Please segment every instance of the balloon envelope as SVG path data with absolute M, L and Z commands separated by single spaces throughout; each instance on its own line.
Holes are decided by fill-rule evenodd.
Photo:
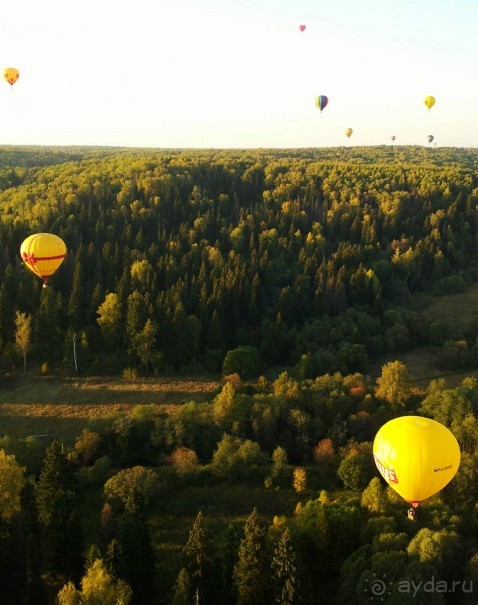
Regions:
M 14 68 L 10 67 L 8 67 L 4 69 L 4 77 L 7 82 L 12 86 L 18 79 L 20 74 L 18 70 Z
M 430 143 L 434 140 L 434 136 L 432 135 L 428 135 L 427 137 L 427 141 Z
M 320 95 L 316 97 L 315 102 L 316 106 L 320 109 L 321 112 L 327 106 L 328 102 L 328 97 L 324 95 Z
M 427 96 L 426 98 L 425 96 L 424 102 L 425 106 L 430 110 L 431 108 L 435 103 L 435 98 L 432 96 Z
M 47 233 L 39 233 L 30 236 L 21 244 L 20 253 L 22 259 L 30 270 L 46 282 L 62 263 L 66 254 L 66 246 L 62 239 L 53 234 Z
M 305 28 L 306 30 L 306 25 L 300 25 L 299 28 L 301 32 L 304 32 Z
M 353 132 L 352 128 L 347 128 L 345 131 L 346 136 L 349 137 L 351 136 Z
M 452 433 L 443 425 L 431 419 L 417 416 L 404 416 L 390 421 L 381 427 L 376 436 L 373 445 L 373 453 L 376 466 L 389 485 L 408 502 L 417 503 L 430 497 L 442 489 L 452 480 L 458 469 L 461 456 L 458 442 Z
M 396 137 L 395 135 L 392 135 L 391 138 L 392 141 L 395 141 Z

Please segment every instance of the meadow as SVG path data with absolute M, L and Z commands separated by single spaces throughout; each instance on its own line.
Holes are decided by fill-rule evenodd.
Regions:
M 147 405 L 176 406 L 189 401 L 204 402 L 211 398 L 220 387 L 219 379 L 204 377 L 140 378 L 133 382 L 124 380 L 120 377 L 83 377 L 39 376 L 36 367 L 25 376 L 20 375 L 3 377 L 0 388 L 0 434 L 18 438 L 24 438 L 31 435 L 45 435 L 51 438 L 59 438 L 71 444 L 87 425 L 90 419 L 132 409 L 138 405 Z

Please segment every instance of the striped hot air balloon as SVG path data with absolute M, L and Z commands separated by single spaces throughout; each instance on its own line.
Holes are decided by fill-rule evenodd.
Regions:
M 66 245 L 60 237 L 50 233 L 38 233 L 30 236 L 23 241 L 20 250 L 20 256 L 29 269 L 44 281 L 44 286 L 46 286 L 48 280 L 56 271 L 62 263 L 66 255 Z
M 328 97 L 324 95 L 320 95 L 315 98 L 315 102 L 316 106 L 320 109 L 321 113 L 326 106 L 327 106 L 328 102 Z

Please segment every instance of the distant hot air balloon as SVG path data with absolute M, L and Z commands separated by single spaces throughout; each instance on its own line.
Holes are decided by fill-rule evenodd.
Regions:
M 373 455 L 378 470 L 390 486 L 413 507 L 417 507 L 419 503 L 440 491 L 452 480 L 458 469 L 461 457 L 459 445 L 455 437 L 448 428 L 434 420 L 417 416 L 403 416 L 392 420 L 383 425 L 377 433 L 373 445 Z
M 18 70 L 12 67 L 8 67 L 4 69 L 4 77 L 7 82 L 12 86 L 18 79 L 20 74 Z
M 46 286 L 48 280 L 59 267 L 62 263 L 66 254 L 66 246 L 62 239 L 55 235 L 50 233 L 39 233 L 30 236 L 23 241 L 20 250 L 20 256 L 30 270 L 44 281 L 44 286 Z
M 301 32 L 304 32 L 305 28 L 306 30 L 306 25 L 300 25 L 299 28 Z
M 392 142 L 395 141 L 396 137 L 397 136 L 393 135 L 391 137 Z
M 427 138 L 428 143 L 431 144 L 431 143 L 434 139 L 434 136 L 432 135 L 428 135 Z
M 432 96 L 427 96 L 426 98 L 425 96 L 424 103 L 425 105 L 428 109 L 429 110 L 432 108 L 435 103 L 435 98 Z
M 346 136 L 349 138 L 351 137 L 349 136 L 351 136 L 353 132 L 352 128 L 347 128 L 345 131 Z
M 320 95 L 315 98 L 315 103 L 316 105 L 320 110 L 322 114 L 323 109 L 327 106 L 328 102 L 328 97 L 324 95 Z

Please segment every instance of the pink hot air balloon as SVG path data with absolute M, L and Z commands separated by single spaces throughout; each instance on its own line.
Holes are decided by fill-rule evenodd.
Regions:
M 300 25 L 299 28 L 301 32 L 304 32 L 305 28 L 306 30 L 306 25 Z

